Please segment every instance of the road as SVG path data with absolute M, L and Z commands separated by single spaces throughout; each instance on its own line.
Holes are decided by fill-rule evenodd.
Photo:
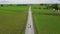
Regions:
M 34 30 L 33 23 L 32 16 L 31 5 L 29 8 L 28 16 L 27 23 L 26 27 L 25 34 L 34 34 Z

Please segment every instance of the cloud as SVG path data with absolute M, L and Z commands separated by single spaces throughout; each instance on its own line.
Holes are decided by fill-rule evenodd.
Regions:
M 47 4 L 52 3 L 50 4 L 55 3 L 60 3 L 60 1 L 58 0 L 0 0 L 0 4 L 39 4 L 43 3 L 44 4 L 45 3 Z

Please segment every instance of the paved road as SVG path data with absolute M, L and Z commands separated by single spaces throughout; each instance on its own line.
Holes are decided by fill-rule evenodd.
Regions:
M 31 6 L 29 7 L 28 18 L 26 27 L 25 34 L 34 34 L 34 30 L 33 23 L 32 17 Z

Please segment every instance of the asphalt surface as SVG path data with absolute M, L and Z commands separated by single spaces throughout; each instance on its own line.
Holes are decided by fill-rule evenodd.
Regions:
M 31 5 L 29 8 L 28 16 L 27 23 L 26 27 L 25 34 L 34 34 L 34 30 L 33 23 L 32 16 Z

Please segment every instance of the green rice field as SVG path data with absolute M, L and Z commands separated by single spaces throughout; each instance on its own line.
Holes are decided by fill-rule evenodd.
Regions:
M 45 7 L 44 6 L 34 5 L 33 7 L 32 5 L 32 10 L 34 23 L 35 30 L 35 34 L 60 34 L 60 13 L 58 11 L 57 13 L 55 12 L 51 9 L 45 9 Z M 39 9 L 39 7 L 40 7 L 40 8 Z
M 25 29 L 26 25 L 27 18 L 28 6 L 5 6 L 1 7 L 0 5 L 0 34 L 24 34 Z

